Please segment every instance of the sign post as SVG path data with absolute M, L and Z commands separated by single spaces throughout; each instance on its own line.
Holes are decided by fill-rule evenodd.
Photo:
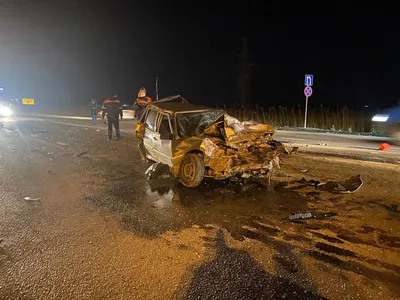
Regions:
M 305 86 L 304 90 L 304 94 L 306 98 L 305 105 L 305 111 L 304 124 L 304 128 L 307 128 L 307 123 L 308 105 L 308 98 L 312 95 L 313 89 L 312 91 L 313 79 L 313 75 L 309 74 L 307 74 L 305 75 L 304 84 Z

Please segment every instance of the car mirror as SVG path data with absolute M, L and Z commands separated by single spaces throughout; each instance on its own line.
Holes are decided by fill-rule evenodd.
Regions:
M 160 139 L 168 140 L 172 140 L 173 139 L 173 135 L 170 133 L 164 133 L 160 134 Z

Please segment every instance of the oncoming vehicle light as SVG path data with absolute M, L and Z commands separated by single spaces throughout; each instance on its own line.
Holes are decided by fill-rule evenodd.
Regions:
M 389 116 L 387 115 L 378 115 L 380 114 L 376 115 L 372 118 L 373 123 L 374 122 L 386 122 L 388 120 Z
M 9 107 L 5 106 L 0 106 L 0 115 L 6 117 L 7 117 L 11 116 L 12 112 L 12 111 Z

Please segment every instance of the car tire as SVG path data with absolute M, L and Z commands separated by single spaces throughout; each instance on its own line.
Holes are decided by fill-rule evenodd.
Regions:
M 179 177 L 180 181 L 184 186 L 189 187 L 196 187 L 200 185 L 203 180 L 205 172 L 205 168 L 203 158 L 199 154 L 189 153 L 184 156 L 180 164 L 179 173 Z

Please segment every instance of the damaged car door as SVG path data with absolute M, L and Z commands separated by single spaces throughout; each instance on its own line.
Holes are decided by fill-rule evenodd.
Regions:
M 172 160 L 172 144 L 173 136 L 171 122 L 169 115 L 162 113 L 158 113 L 157 121 L 157 129 L 153 136 L 153 146 L 154 156 L 158 161 L 173 167 Z
M 145 127 L 143 139 L 143 143 L 146 151 L 153 159 L 155 156 L 154 149 L 154 145 L 156 126 L 157 117 L 158 113 L 156 110 L 150 109 L 149 109 L 146 116 L 145 117 Z

